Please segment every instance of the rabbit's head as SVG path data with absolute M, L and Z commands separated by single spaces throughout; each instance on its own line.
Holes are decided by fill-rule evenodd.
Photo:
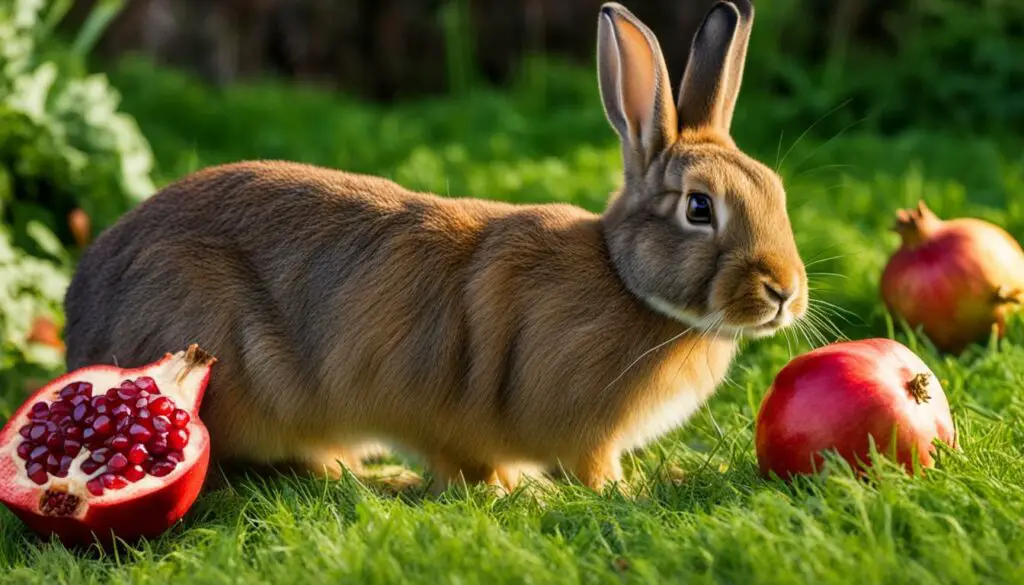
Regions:
M 802 317 L 807 309 L 808 293 L 805 268 L 797 250 L 787 212 L 785 191 L 778 174 L 739 150 L 728 133 L 740 86 L 754 9 L 748 0 L 718 1 L 705 16 L 693 39 L 677 102 L 673 98 L 669 78 L 656 37 L 630 11 L 615 3 L 604 3 L 599 15 L 598 62 L 600 88 L 606 115 L 621 139 L 625 176 L 622 188 L 612 199 L 602 218 L 612 259 L 625 285 L 651 308 L 690 326 L 756 337 L 768 335 Z

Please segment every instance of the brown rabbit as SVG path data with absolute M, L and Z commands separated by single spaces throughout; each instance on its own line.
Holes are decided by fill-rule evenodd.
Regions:
M 569 205 L 516 205 L 411 192 L 388 180 L 286 162 L 247 162 L 204 169 L 163 189 L 102 234 L 85 253 L 66 297 L 68 367 L 104 362 L 136 366 L 195 341 L 218 357 L 202 412 L 217 458 L 254 462 L 298 461 L 337 474 L 338 460 L 358 474 L 366 446 L 385 442 L 422 454 L 441 488 L 457 478 L 513 487 L 523 468 L 559 465 L 593 489 L 623 478 L 619 454 L 649 442 L 682 423 L 710 396 L 729 368 L 740 335 L 765 336 L 803 316 L 807 303 L 806 274 L 791 232 L 783 186 L 775 173 L 738 150 L 729 135 L 753 14 L 749 1 L 717 2 L 696 33 L 676 107 L 658 42 L 647 28 L 619 4 L 606 3 L 599 13 L 599 79 L 605 110 L 622 143 L 625 182 L 601 216 Z

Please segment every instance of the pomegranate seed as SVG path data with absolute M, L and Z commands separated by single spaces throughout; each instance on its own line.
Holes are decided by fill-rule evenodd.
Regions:
M 117 395 L 119 388 L 110 388 L 105 392 L 105 396 L 109 401 L 113 401 L 118 400 L 118 395 Z
M 32 449 L 32 444 L 26 441 L 19 444 L 17 448 L 17 452 L 18 456 L 24 460 L 28 460 L 30 457 L 30 453 Z
M 76 440 L 80 440 L 82 437 L 82 428 L 77 426 L 69 426 L 64 432 L 67 438 Z
M 49 452 L 45 446 L 41 445 L 33 448 L 29 455 L 29 460 L 36 462 L 44 460 Z
M 92 412 L 88 404 L 83 403 L 76 406 L 73 411 L 71 416 L 74 421 L 81 423 Z
M 41 423 L 35 423 L 31 428 L 29 434 L 29 439 L 35 442 L 39 442 L 44 441 L 47 434 L 47 429 L 45 425 Z
M 131 407 L 126 404 L 120 404 L 111 410 L 110 414 L 115 417 L 118 417 L 131 415 L 132 411 Z
M 127 480 L 123 477 L 110 473 L 106 473 L 101 476 L 101 480 L 105 488 L 110 489 L 120 489 L 124 487 L 128 484 Z
M 61 457 L 59 468 L 65 471 L 69 469 L 73 461 L 73 456 L 65 455 Z
M 113 453 L 110 448 L 102 447 L 92 451 L 91 458 L 94 461 L 100 464 L 106 463 Z
M 112 490 L 119 490 L 128 485 L 128 479 L 125 479 L 123 475 L 116 475 L 112 473 L 103 473 L 102 477 L 103 487 Z
M 181 409 L 177 409 L 172 412 L 171 418 L 173 425 L 177 428 L 182 428 L 186 427 L 190 420 L 190 415 L 185 411 Z
M 91 459 L 86 459 L 81 463 L 80 467 L 81 471 L 88 475 L 90 475 L 97 471 L 101 465 L 101 464 Z
M 49 405 L 44 402 L 36 402 L 31 408 L 31 417 L 35 419 L 46 419 L 49 415 Z
M 74 407 L 78 406 L 79 404 L 88 403 L 89 401 L 89 397 L 84 395 L 79 395 L 74 397 L 69 401 L 71 406 Z
M 96 432 L 91 426 L 84 429 L 82 433 L 82 440 L 88 443 L 92 441 L 96 435 Z
M 63 450 L 65 454 L 72 457 L 77 456 L 81 449 L 81 442 L 71 439 L 66 439 L 63 446 Z
M 120 453 L 115 453 L 107 463 L 108 469 L 113 472 L 119 472 L 123 469 L 128 466 L 129 462 L 126 456 Z
M 169 452 L 165 455 L 165 459 L 177 463 L 184 461 L 184 456 L 182 451 L 177 450 Z
M 50 435 L 47 439 L 46 444 L 47 448 L 53 451 L 60 452 L 63 448 L 64 438 L 61 433 L 57 432 Z
M 113 428 L 114 422 L 108 415 L 99 415 L 95 420 L 92 427 L 99 435 L 107 435 L 113 432 Z
M 114 436 L 110 440 L 110 446 L 117 451 L 123 451 L 128 448 L 131 444 L 131 442 L 127 436 L 119 434 Z
M 117 397 L 123 401 L 129 401 L 137 398 L 139 393 L 138 389 L 131 381 L 123 381 L 121 386 L 117 391 Z
M 52 473 L 59 469 L 60 464 L 60 460 L 58 456 L 51 453 L 47 458 L 45 462 L 48 471 Z
M 44 424 L 48 435 L 52 433 L 56 432 L 60 429 L 56 423 L 48 421 L 40 424 Z
M 132 425 L 129 431 L 129 435 L 133 441 L 140 443 L 144 443 L 148 442 L 152 435 L 152 431 L 140 424 L 137 423 Z
M 153 428 L 156 432 L 163 433 L 168 431 L 172 426 L 170 419 L 165 416 L 156 416 L 152 418 L 152 424 Z
M 171 414 L 173 410 L 173 405 L 167 397 L 163 396 L 158 396 L 149 401 L 148 408 L 155 415 L 161 415 L 165 416 Z
M 36 462 L 32 462 L 27 465 L 26 472 L 29 478 L 35 483 L 42 486 L 47 480 L 47 474 L 42 463 Z
M 158 455 L 166 453 L 169 449 L 168 441 L 166 435 L 156 435 L 148 444 L 148 450 L 152 453 Z
M 131 482 L 135 482 L 141 479 L 145 476 L 145 472 L 140 465 L 133 465 L 128 467 L 123 471 L 123 475 L 127 480 Z
M 70 399 L 76 395 L 80 393 L 78 387 L 76 383 L 71 383 L 59 391 L 58 396 L 62 399 Z
M 140 444 L 134 444 L 128 451 L 127 457 L 130 462 L 134 464 L 139 464 L 143 462 L 148 455 L 148 452 L 144 445 Z
M 86 487 L 91 494 L 95 496 L 100 496 L 103 494 L 104 490 L 101 480 L 98 478 L 94 478 L 86 483 Z
M 138 396 L 137 395 L 137 400 L 147 400 L 147 404 L 151 397 L 151 396 L 149 392 L 143 391 L 140 390 Z
M 154 379 L 148 376 L 143 376 L 135 379 L 135 385 L 141 390 L 154 394 L 160 393 Z
M 80 394 L 91 395 L 92 393 L 93 385 L 89 382 L 84 381 L 78 383 L 78 393 Z
M 148 425 L 151 414 L 149 410 L 144 407 L 137 412 L 136 417 L 139 419 L 141 419 L 140 422 L 145 421 Z
M 69 402 L 65 401 L 60 401 L 54 403 L 50 405 L 49 410 L 51 415 L 57 414 L 64 415 L 70 414 L 72 407 Z
M 19 429 L 19 432 L 22 437 L 26 439 L 30 439 L 31 428 L 35 425 L 27 424 Z
M 169 474 L 176 467 L 176 463 L 167 461 L 161 461 L 153 464 L 150 474 L 156 477 L 163 477 Z
M 145 460 L 141 465 L 146 473 L 150 473 L 151 469 L 155 462 L 154 458 L 150 456 L 145 459 Z
M 188 429 L 175 429 L 167 434 L 167 443 L 172 449 L 181 450 L 187 445 L 189 437 Z
M 117 419 L 115 428 L 116 432 L 121 433 L 126 433 L 132 424 L 132 420 L 131 416 L 122 416 Z

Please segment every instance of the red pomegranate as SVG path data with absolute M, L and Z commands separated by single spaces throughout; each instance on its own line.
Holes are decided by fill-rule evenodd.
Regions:
M 75 370 L 47 384 L 22 405 L 0 431 L 0 500 L 17 516 L 40 535 L 56 534 L 65 544 L 81 544 L 93 541 L 110 542 L 112 535 L 125 540 L 156 536 L 180 519 L 194 502 L 202 486 L 209 462 L 209 435 L 197 415 L 215 358 L 195 345 L 135 370 L 99 365 Z
M 1000 227 L 975 218 L 940 219 L 921 201 L 916 210 L 899 210 L 895 230 L 901 235 L 902 245 L 885 266 L 881 279 L 882 297 L 892 313 L 904 319 L 913 327 L 920 327 L 938 348 L 950 352 L 960 352 L 969 344 L 989 337 L 994 326 L 999 337 L 1005 333 L 1004 321 L 1008 312 L 1016 309 L 1024 300 L 1024 253 L 1019 243 Z
M 780 370 L 762 402 L 756 424 L 756 450 L 761 472 L 774 472 L 781 477 L 811 473 L 822 467 L 822 451 L 834 450 L 860 472 L 870 461 L 870 436 L 879 452 L 892 456 L 912 474 L 915 454 L 922 467 L 934 467 L 935 438 L 958 449 L 953 421 L 944 391 L 932 372 L 914 353 L 900 343 L 886 339 L 869 339 L 828 345 L 797 357 Z

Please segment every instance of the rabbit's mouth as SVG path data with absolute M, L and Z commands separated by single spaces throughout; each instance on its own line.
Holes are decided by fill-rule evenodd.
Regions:
M 792 324 L 796 320 L 792 313 L 787 311 L 779 314 L 762 323 L 751 325 L 736 325 L 725 323 L 721 323 L 713 328 L 719 333 L 728 336 L 739 336 L 750 339 L 757 339 L 769 337 Z
M 795 319 L 792 313 L 788 311 L 781 311 L 766 322 L 756 326 L 743 328 L 743 334 L 747 337 L 755 339 L 768 337 L 773 335 L 782 329 L 792 325 Z
M 738 324 L 729 322 L 727 315 L 729 311 L 723 310 L 716 310 L 704 315 L 700 315 L 688 310 L 681 309 L 657 296 L 648 296 L 643 300 L 650 308 L 689 327 L 697 333 L 710 333 L 728 336 L 741 336 L 753 339 L 768 337 L 791 325 L 797 320 L 798 316 L 788 304 L 781 304 L 776 312 L 770 314 L 758 322 Z

